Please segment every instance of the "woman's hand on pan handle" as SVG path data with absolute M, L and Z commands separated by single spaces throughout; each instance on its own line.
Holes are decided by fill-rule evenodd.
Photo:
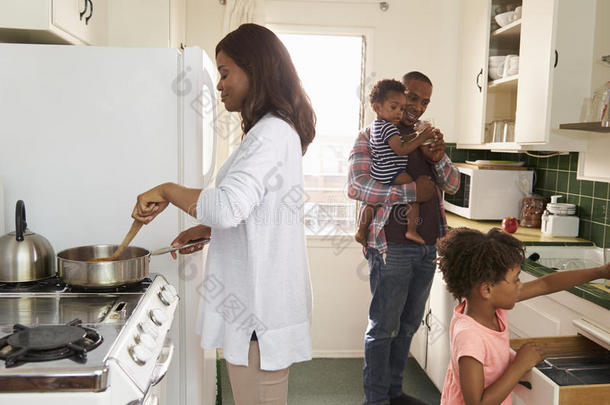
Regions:
M 207 226 L 203 225 L 197 225 L 186 230 L 182 232 L 172 241 L 171 246 L 174 247 L 179 247 L 191 242 L 211 237 L 211 228 Z M 189 254 L 201 250 L 204 245 L 203 243 L 186 249 L 179 250 L 179 254 Z M 178 257 L 175 251 L 170 253 L 175 260 Z
M 169 202 L 165 196 L 164 187 L 165 189 L 166 184 L 162 184 L 141 194 L 137 198 L 137 202 L 133 210 L 132 215 L 133 218 L 143 223 L 148 224 L 160 213 L 166 208 Z

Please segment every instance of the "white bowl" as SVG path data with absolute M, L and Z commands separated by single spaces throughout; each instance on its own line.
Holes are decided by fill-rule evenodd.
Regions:
M 515 15 L 514 11 L 507 11 L 509 12 L 502 13 L 495 16 L 496 21 L 500 27 L 503 27 L 515 20 Z
M 519 56 L 517 55 L 507 55 L 506 58 L 504 65 L 503 73 L 503 77 L 511 76 L 514 75 L 518 74 L 519 68 Z

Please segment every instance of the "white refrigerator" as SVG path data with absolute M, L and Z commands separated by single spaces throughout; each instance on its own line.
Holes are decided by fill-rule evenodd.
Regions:
M 202 188 L 209 184 L 213 174 L 217 128 L 215 79 L 216 68 L 200 48 L 186 48 L 182 54 L 175 49 L 108 48 L 46 45 L 0 44 L 0 178 L 4 184 L 4 232 L 14 231 L 14 208 L 17 200 L 24 200 L 29 229 L 48 238 L 56 252 L 80 245 L 119 243 L 131 225 L 130 215 L 138 194 L 162 182 L 172 182 Z M 178 289 L 181 300 L 170 335 L 178 350 L 167 375 L 167 396 L 172 404 L 214 404 L 216 375 L 216 352 L 202 350 L 195 329 L 199 285 L 203 279 L 204 252 L 172 260 L 169 255 L 152 257 L 149 271 L 162 274 Z M 194 224 L 193 220 L 173 207 L 169 207 L 154 222 L 142 228 L 132 243 L 150 250 L 167 246 L 179 232 Z

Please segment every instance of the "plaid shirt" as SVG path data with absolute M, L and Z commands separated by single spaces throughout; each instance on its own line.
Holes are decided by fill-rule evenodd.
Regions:
M 384 228 L 387 222 L 393 205 L 400 204 L 405 204 L 416 201 L 416 182 L 400 185 L 386 185 L 378 182 L 370 177 L 371 157 L 369 146 L 369 131 L 367 127 L 360 132 L 349 157 L 348 192 L 348 196 L 352 199 L 358 200 L 368 204 L 379 206 L 369 228 L 368 247 L 375 248 L 382 254 L 387 253 L 387 241 L 385 235 Z M 440 189 L 452 195 L 458 191 L 460 183 L 459 171 L 445 154 L 442 159 L 433 165 L 440 213 L 441 236 L 447 232 L 447 223 Z

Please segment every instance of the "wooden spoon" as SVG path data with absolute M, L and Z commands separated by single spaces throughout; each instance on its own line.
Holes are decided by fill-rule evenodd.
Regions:
M 117 260 L 125 249 L 133 239 L 140 229 L 144 223 L 134 220 L 133 224 L 117 250 L 109 257 L 91 259 L 90 262 L 100 262 L 113 261 Z

